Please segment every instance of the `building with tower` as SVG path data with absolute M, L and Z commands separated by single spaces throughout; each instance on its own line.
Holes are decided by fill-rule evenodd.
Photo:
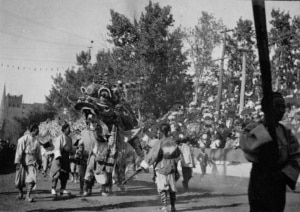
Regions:
M 17 120 L 19 118 L 23 118 L 27 116 L 32 109 L 38 107 L 43 108 L 44 104 L 35 103 L 33 104 L 24 103 L 23 100 L 23 95 L 18 95 L 6 94 L 6 87 L 4 84 L 3 92 L 0 104 L 0 138 L 7 140 L 5 139 L 7 139 L 13 143 L 16 143 L 21 134 L 23 133 L 20 125 Z

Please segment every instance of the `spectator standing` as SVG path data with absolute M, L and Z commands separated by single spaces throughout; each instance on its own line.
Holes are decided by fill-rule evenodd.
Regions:
M 205 152 L 205 148 L 201 148 L 200 146 L 200 151 L 196 157 L 196 160 L 199 161 L 200 166 L 201 170 L 201 177 L 200 179 L 201 181 L 206 173 L 206 169 L 208 164 L 209 159 L 207 153 Z
M 189 188 L 188 184 L 190 179 L 192 178 L 193 169 L 195 166 L 193 151 L 192 147 L 190 145 L 190 141 L 188 140 L 187 139 L 186 143 L 182 143 L 180 147 L 181 155 L 181 164 L 183 180 L 182 182 L 183 186 L 184 189 L 188 190 Z

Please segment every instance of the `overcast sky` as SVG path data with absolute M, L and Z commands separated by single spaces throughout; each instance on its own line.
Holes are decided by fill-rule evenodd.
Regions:
M 148 0 L 27 0 L 0 0 L 0 99 L 2 96 L 3 88 L 5 83 L 7 92 L 14 95 L 18 95 L 23 94 L 24 103 L 32 103 L 36 102 L 43 103 L 51 88 L 53 80 L 50 78 L 58 73 L 63 73 L 66 68 L 76 66 L 76 54 L 83 50 L 87 51 L 93 39 L 92 57 L 100 50 L 108 47 L 106 41 L 108 32 L 106 27 L 110 22 L 110 8 L 132 19 L 139 16 L 148 3 Z M 250 0 L 162 0 L 158 1 L 154 0 L 151 2 L 159 2 L 161 6 L 171 5 L 172 9 L 171 11 L 175 20 L 175 26 L 191 27 L 195 25 L 202 11 L 206 11 L 213 14 L 218 19 L 222 19 L 224 24 L 229 28 L 235 27 L 237 20 L 240 18 L 253 20 L 252 4 Z M 269 20 L 271 8 L 279 9 L 289 12 L 291 16 L 300 15 L 300 1 L 283 2 L 277 1 L 266 1 L 266 8 L 267 20 Z

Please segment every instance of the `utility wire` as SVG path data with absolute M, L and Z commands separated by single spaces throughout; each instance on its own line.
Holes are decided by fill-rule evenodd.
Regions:
M 38 22 L 31 19 L 27 18 L 23 16 L 18 15 L 10 12 L 4 9 L 0 9 L 0 11 L 1 11 L 12 16 L 22 20 L 22 21 L 26 21 L 32 24 L 33 24 L 43 27 L 51 29 L 65 34 L 71 35 L 71 36 L 86 40 L 86 41 L 90 41 L 94 39 L 90 39 L 86 37 L 69 32 L 64 30 L 58 29 L 54 27 L 45 25 L 44 23 Z
M 78 62 L 74 61 L 73 62 L 69 61 L 65 61 L 51 60 L 43 60 L 28 58 L 14 58 L 0 57 L 0 60 L 14 60 L 27 62 L 26 61 L 42 62 L 49 62 L 62 63 L 71 64 L 75 64 Z
M 1 33 L 12 36 L 17 37 L 23 39 L 31 40 L 35 42 L 47 43 L 49 44 L 63 46 L 72 46 L 76 47 L 77 45 L 77 47 L 86 48 L 86 46 L 85 45 L 81 45 L 69 44 L 56 42 L 44 40 L 39 39 L 35 39 L 28 37 L 20 36 L 20 35 L 8 32 L 6 32 L 1 29 L 0 32 Z

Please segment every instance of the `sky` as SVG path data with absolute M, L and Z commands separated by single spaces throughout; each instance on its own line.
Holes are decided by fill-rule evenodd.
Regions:
M 110 14 L 111 9 L 122 14 L 131 19 L 138 18 L 150 0 L 27 0 L 0 0 L 0 98 L 1 99 L 4 85 L 6 85 L 6 92 L 12 95 L 23 95 L 23 103 L 43 103 L 53 84 L 52 77 L 59 73 L 63 74 L 66 69 L 76 68 L 76 54 L 91 49 L 92 63 L 98 51 L 109 48 L 107 41 L 109 37 L 107 29 L 111 19 Z M 221 19 L 228 28 L 234 28 L 239 18 L 254 20 L 251 0 L 153 0 L 154 3 L 158 2 L 162 7 L 169 5 L 175 21 L 174 26 L 191 27 L 196 25 L 202 11 L 213 14 L 217 19 Z M 283 10 L 290 13 L 291 17 L 300 15 L 300 1 L 266 1 L 267 22 L 269 20 L 272 8 Z

